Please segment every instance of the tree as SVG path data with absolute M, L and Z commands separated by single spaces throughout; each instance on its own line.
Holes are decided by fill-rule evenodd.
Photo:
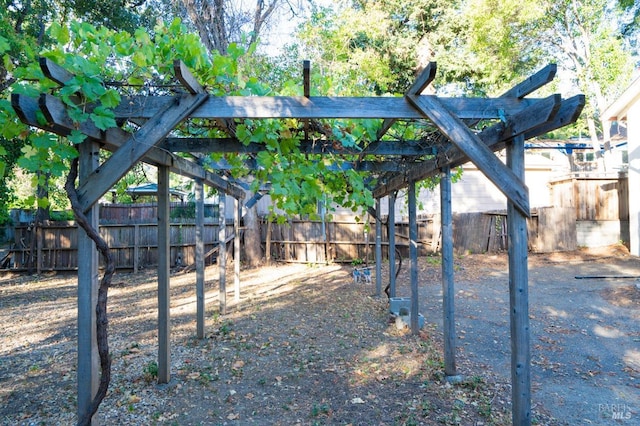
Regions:
M 253 51 L 262 33 L 279 10 L 295 15 L 302 5 L 286 0 L 255 0 L 253 8 L 245 7 L 242 2 L 234 2 L 222 0 L 183 0 L 182 5 L 191 24 L 197 31 L 203 44 L 211 54 L 217 54 L 226 55 L 231 45 L 235 49 L 242 47 L 248 51 Z M 263 256 L 260 242 L 261 238 L 260 225 L 256 207 L 247 209 L 244 218 L 245 231 L 244 236 L 244 254 L 248 265 L 257 266 L 262 260 Z M 252 177 L 245 177 L 249 180 L 254 182 L 254 189 L 247 192 L 247 197 L 250 199 L 260 182 Z M 248 69 L 250 63 L 260 66 L 261 60 L 249 57 L 244 57 Z M 234 135 L 236 131 L 236 123 L 227 123 L 227 131 Z
M 638 38 L 638 31 L 640 28 L 640 3 L 634 0 L 618 0 L 618 4 L 624 13 L 622 20 L 622 33 L 625 39 L 629 40 L 632 47 L 637 47 Z
M 216 51 L 222 54 L 226 54 L 228 46 L 232 43 L 243 45 L 247 49 L 253 44 L 257 43 L 259 39 L 278 15 L 288 14 L 294 17 L 302 7 L 302 2 L 289 0 L 255 0 L 248 6 L 243 2 L 237 2 L 225 0 L 182 0 L 185 16 L 199 35 L 206 48 L 211 52 Z
M 401 94 L 414 80 L 416 75 L 428 62 L 436 59 L 438 48 L 451 41 L 446 32 L 455 27 L 453 17 L 458 2 L 444 2 L 432 0 L 415 0 L 405 1 L 395 0 L 373 1 L 362 0 L 349 3 L 341 3 L 340 7 L 316 8 L 310 20 L 296 32 L 299 54 L 304 56 L 320 69 L 320 74 L 331 80 L 332 90 L 347 94 Z
M 533 2 L 526 0 L 511 1 L 481 0 L 471 0 L 464 16 L 472 30 L 467 33 L 469 50 L 482 70 L 496 83 L 500 81 L 511 82 L 515 70 L 513 64 L 529 63 L 535 66 L 554 61 L 564 70 L 575 91 L 587 95 L 587 104 L 583 113 L 585 130 L 590 136 L 596 152 L 600 156 L 599 134 L 603 131 L 599 124 L 599 113 L 626 87 L 632 72 L 633 63 L 631 54 L 625 49 L 622 31 L 619 6 L 623 6 L 625 2 L 613 4 L 607 0 L 572 0 Z
M 8 0 L 6 4 L 6 13 L 0 16 L 0 55 L 4 59 L 0 64 L 0 93 L 3 99 L 0 103 L 0 114 L 3 122 L 13 121 L 11 125 L 3 126 L 0 138 L 0 174 L 3 178 L 0 188 L 0 226 L 8 219 L 8 212 L 15 200 L 14 194 L 8 187 L 14 175 L 15 168 L 26 140 L 21 133 L 25 131 L 24 126 L 16 122 L 8 100 L 8 90 L 22 75 L 31 63 L 35 62 L 39 51 L 60 41 L 45 30 L 52 22 L 64 24 L 74 18 L 81 18 L 87 22 L 132 32 L 141 25 L 152 29 L 158 16 L 163 16 L 162 11 L 168 7 L 160 0 L 120 0 L 116 2 L 103 0 L 94 1 L 78 0 L 56 0 L 22 1 Z M 59 194 L 64 183 L 59 182 L 61 175 L 42 174 L 38 172 L 33 178 L 34 186 L 38 186 L 39 197 L 31 196 L 29 200 L 22 200 L 21 205 L 36 205 L 41 211 L 40 217 L 46 217 L 46 209 L 56 201 L 49 196 Z M 68 202 L 56 205 L 60 208 L 68 208 Z M 44 157 L 39 160 L 47 161 Z

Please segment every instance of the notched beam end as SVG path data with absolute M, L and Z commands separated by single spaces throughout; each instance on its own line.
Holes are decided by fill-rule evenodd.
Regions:
M 557 65 L 552 63 L 546 66 L 525 80 L 515 86 L 511 89 L 504 93 L 501 97 L 513 97 L 521 99 L 550 82 L 554 79 L 557 72 Z
M 586 98 L 584 94 L 580 94 L 574 96 L 566 101 L 568 107 L 573 109 L 572 114 L 567 114 L 568 118 L 567 124 L 571 124 L 577 121 L 583 110 L 586 103 Z
M 584 95 L 581 94 L 562 101 L 558 110 L 552 120 L 543 125 L 530 130 L 525 133 L 525 139 L 530 139 L 544 134 L 562 127 L 575 123 L 580 116 L 585 105 L 586 100 Z
M 11 105 L 19 119 L 24 123 L 28 125 L 34 125 L 34 126 L 38 124 L 37 115 L 38 105 L 35 99 L 28 97 L 29 96 L 13 93 L 11 95 Z
M 200 84 L 195 76 L 191 72 L 185 64 L 181 60 L 177 59 L 173 62 L 174 72 L 177 80 L 182 84 L 189 93 L 193 94 L 202 93 L 206 93 L 205 88 Z
M 424 91 L 435 78 L 437 70 L 437 62 L 429 62 L 425 68 L 420 73 L 412 84 L 405 93 L 407 95 L 419 95 Z M 397 120 L 393 119 L 385 119 L 377 133 L 377 138 L 381 139 Z
M 54 124 L 57 118 L 55 112 L 58 106 L 55 105 L 59 100 L 53 96 L 45 94 L 41 94 L 38 100 L 39 107 L 48 123 Z
M 39 64 L 44 76 L 62 86 L 63 85 L 70 80 L 74 78 L 74 74 L 73 74 L 51 60 L 44 57 L 39 57 Z
M 414 82 L 408 90 L 407 90 L 406 94 L 414 94 L 418 95 L 422 93 L 429 85 L 434 79 L 436 75 L 437 69 L 437 62 L 429 62 L 426 67 L 422 70 Z

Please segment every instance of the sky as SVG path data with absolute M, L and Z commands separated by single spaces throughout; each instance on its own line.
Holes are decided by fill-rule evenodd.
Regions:
M 274 56 L 278 55 L 287 44 L 293 42 L 293 34 L 297 26 L 310 16 L 311 12 L 311 1 L 317 6 L 324 7 L 329 7 L 334 6 L 340 1 L 331 0 L 297 0 L 298 3 L 302 5 L 302 13 L 297 16 L 293 16 L 290 11 L 284 8 L 276 12 L 277 16 L 270 28 L 263 33 L 261 47 L 265 51 L 269 54 Z M 292 0 L 295 4 L 296 0 Z

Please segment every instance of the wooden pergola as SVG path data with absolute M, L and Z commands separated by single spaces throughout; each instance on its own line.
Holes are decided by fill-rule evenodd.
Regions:
M 374 188 L 376 225 L 376 289 L 379 296 L 382 292 L 380 199 L 389 195 L 389 223 L 393 223 L 395 196 L 399 189 L 408 188 L 410 239 L 411 331 L 418 334 L 418 296 L 416 182 L 439 175 L 441 197 L 443 314 L 445 375 L 453 380 L 457 377 L 455 354 L 453 247 L 451 199 L 451 169 L 471 160 L 508 198 L 508 236 L 513 424 L 530 425 L 530 355 L 528 303 L 528 243 L 526 219 L 530 216 L 528 190 L 524 182 L 524 141 L 575 122 L 585 104 L 582 94 L 565 100 L 559 94 L 541 98 L 526 97 L 555 78 L 556 66 L 551 64 L 497 98 L 441 97 L 421 94 L 437 75 L 435 62 L 426 67 L 403 97 L 313 97 L 309 95 L 309 63 L 305 62 L 303 73 L 304 97 L 216 97 L 208 94 L 184 65 L 178 61 L 174 64 L 175 76 L 183 88 L 183 92 L 168 96 L 124 96 L 115 111 L 117 123 L 135 122 L 137 129 L 134 133 L 117 127 L 102 131 L 87 121 L 78 128 L 89 138 L 78 147 L 80 155 L 79 199 L 94 227 L 98 227 L 98 200 L 139 161 L 158 166 L 158 227 L 159 231 L 158 300 L 158 381 L 165 384 L 170 378 L 169 251 L 169 172 L 195 179 L 196 186 L 196 261 L 197 337 L 204 338 L 204 245 L 202 240 L 204 184 L 236 198 L 235 213 L 236 239 L 244 190 L 237 184 L 205 168 L 201 161 L 203 152 L 251 153 L 266 149 L 262 144 L 244 144 L 230 133 L 228 138 L 177 138 L 170 134 L 184 119 L 213 119 L 232 125 L 235 120 L 296 118 L 308 124 L 321 119 L 376 119 L 382 122 L 375 141 L 361 144 L 357 150 L 341 147 L 335 150 L 336 142 L 326 135 L 318 133 L 311 143 L 308 137 L 314 126 L 305 125 L 301 149 L 304 153 L 342 155 L 346 160 L 337 167 L 367 171 L 378 178 Z M 97 357 L 95 307 L 98 276 L 98 256 L 94 244 L 84 233 L 79 232 L 78 309 L 78 416 L 85 414 L 96 390 L 99 372 Z M 22 122 L 65 137 L 76 128 L 61 99 L 44 93 L 37 99 L 14 93 L 12 103 Z M 423 121 L 437 129 L 437 137 L 413 141 L 394 140 L 386 134 L 398 120 Z M 220 308 L 223 314 L 226 308 L 224 211 L 220 211 Z M 48 59 L 41 59 L 40 64 L 45 76 L 62 86 L 74 76 Z M 389 231 L 390 294 L 395 297 L 395 236 L 391 225 Z M 239 298 L 239 239 L 236 243 L 236 298 Z M 98 154 L 102 148 L 113 154 L 100 165 Z M 507 163 L 503 163 L 494 153 L 506 147 Z M 471 129 L 481 120 L 489 124 L 479 132 Z M 368 155 L 384 160 L 357 161 Z M 174 155 L 177 151 L 191 153 L 190 158 Z M 37 119 L 40 113 L 46 118 L 45 124 Z

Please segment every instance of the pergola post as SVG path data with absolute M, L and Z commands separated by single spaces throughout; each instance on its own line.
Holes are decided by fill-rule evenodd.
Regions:
M 242 214 L 242 205 L 240 200 L 234 197 L 234 288 L 235 300 L 236 306 L 240 301 L 240 264 L 241 258 L 240 246 L 241 242 L 240 231 L 240 221 Z
M 97 392 L 99 383 L 99 359 L 96 335 L 96 309 L 98 290 L 98 277 L 99 255 L 94 242 L 81 227 L 78 227 L 78 288 L 77 292 L 78 326 L 78 334 L 77 349 L 78 353 L 77 366 L 77 413 L 79 420 L 89 413 L 91 402 Z M 99 145 L 94 142 L 86 141 L 78 146 L 79 154 L 79 182 L 81 185 L 98 165 L 99 157 Z M 94 204 L 85 214 L 94 229 L 98 229 L 99 223 L 99 204 Z M 92 424 L 97 424 L 96 420 L 92 418 Z
M 388 240 L 389 238 L 388 247 L 389 269 L 389 297 L 396 297 L 396 276 L 395 253 L 395 209 L 396 193 L 394 191 L 388 195 L 388 218 L 387 222 L 388 230 Z
M 170 380 L 170 366 L 171 362 L 170 339 L 170 233 L 169 170 L 167 166 L 159 166 L 158 169 L 158 383 L 168 383 Z
M 531 424 L 530 347 L 529 307 L 528 298 L 528 238 L 526 216 L 510 200 L 507 207 L 508 230 L 509 280 L 510 308 L 511 352 L 512 402 L 512 424 L 526 426 Z M 512 142 L 507 144 L 507 165 L 520 179 L 524 180 L 524 137 L 516 137 Z
M 195 226 L 195 256 L 196 278 L 197 338 L 202 339 L 205 337 L 205 275 L 204 242 L 204 187 L 202 179 L 198 178 L 195 181 L 195 207 L 196 211 Z
M 219 297 L 220 313 L 225 316 L 226 312 L 226 223 L 225 212 L 226 194 L 223 192 L 219 192 L 219 229 L 218 236 L 219 242 L 218 256 L 219 278 Z
M 420 329 L 419 324 L 419 305 L 418 282 L 418 248 L 417 244 L 418 236 L 417 223 L 416 186 L 415 181 L 411 181 L 408 186 L 408 203 L 409 225 L 409 241 L 410 263 L 411 298 L 411 315 L 410 322 L 412 335 L 417 335 Z
M 454 258 L 452 208 L 451 167 L 443 167 L 441 171 L 440 178 L 441 220 L 441 252 L 442 260 L 441 264 L 442 272 L 443 310 L 444 363 L 445 377 L 455 380 L 460 378 L 457 376 L 455 355 L 456 345 L 455 320 L 454 297 L 455 293 L 454 288 L 454 271 L 453 264 Z
M 376 268 L 376 297 L 380 297 L 382 292 L 382 279 L 381 275 L 382 253 L 382 236 L 381 207 L 381 200 L 377 197 L 375 207 L 376 213 L 375 217 L 376 235 L 375 258 Z

